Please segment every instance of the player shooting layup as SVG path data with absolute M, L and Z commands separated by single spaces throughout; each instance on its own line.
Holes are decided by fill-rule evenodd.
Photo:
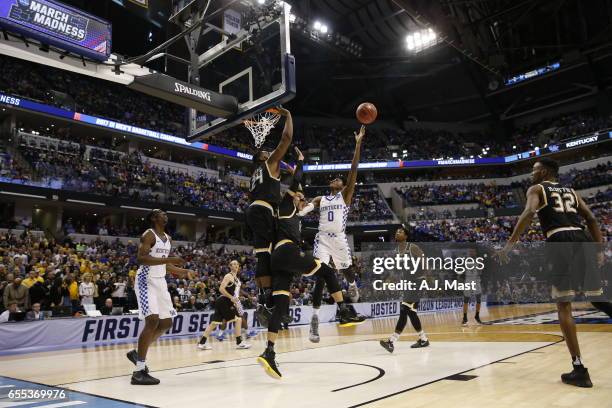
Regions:
M 602 294 L 601 279 L 597 278 L 596 261 L 603 265 L 603 247 L 598 244 L 603 242 L 601 231 L 597 221 L 589 208 L 573 188 L 557 183 L 559 166 L 553 159 L 543 158 L 534 163 L 532 174 L 533 187 L 528 188 L 526 205 L 507 244 L 497 255 L 502 262 L 507 262 L 509 253 L 522 234 L 531 223 L 533 217 L 537 214 L 548 245 L 547 250 L 548 261 L 552 268 L 552 297 L 557 303 L 560 326 L 572 359 L 572 372 L 560 375 L 562 382 L 580 387 L 593 387 L 587 368 L 583 364 L 574 320 L 572 314 L 572 299 L 581 290 L 585 296 L 593 298 Z M 592 302 L 595 307 L 610 315 L 612 306 L 609 302 Z M 585 219 L 590 238 L 585 232 L 581 219 Z
M 275 241 L 278 206 L 281 200 L 280 164 L 292 141 L 293 135 L 293 126 L 292 117 L 289 111 L 279 107 L 278 112 L 286 118 L 285 125 L 279 144 L 272 153 L 261 150 L 255 153 L 253 157 L 255 169 L 251 178 L 250 191 L 251 204 L 246 211 L 246 222 L 253 235 L 252 242 L 257 259 L 255 279 L 259 291 L 258 298 L 257 317 L 261 325 L 266 327 L 272 308 L 270 259 L 272 250 L 272 246 Z
M 305 207 L 305 202 L 300 181 L 302 176 L 303 156 L 297 147 L 298 163 L 294 172 L 291 186 L 285 193 L 279 206 L 278 225 L 278 240 L 275 244 L 271 259 L 273 278 L 273 284 L 274 310 L 269 320 L 267 340 L 267 346 L 264 352 L 259 356 L 258 361 L 272 378 L 278 379 L 282 377 L 275 360 L 275 354 L 274 347 L 282 320 L 289 312 L 290 284 L 294 277 L 305 276 L 315 276 L 323 280 L 327 285 L 333 299 L 338 305 L 340 316 L 340 327 L 347 327 L 363 323 L 364 317 L 356 315 L 344 302 L 341 288 L 334 270 L 314 257 L 301 251 L 299 244 L 301 240 L 301 223 L 299 213 Z
M 159 209 L 155 209 L 147 217 L 153 227 L 145 231 L 141 237 L 137 257 L 140 266 L 136 276 L 135 286 L 140 318 L 145 320 L 145 326 L 138 339 L 138 350 L 133 350 L 127 353 L 127 358 L 137 366 L 131 378 L 131 384 L 138 385 L 154 385 L 159 384 L 160 380 L 151 376 L 145 361 L 149 346 L 168 330 L 172 325 L 172 319 L 176 314 L 167 286 L 166 277 L 166 271 L 175 274 L 187 275 L 191 271 L 175 266 L 185 264 L 183 259 L 169 256 L 171 249 L 171 238 L 164 232 L 168 219 L 166 213 Z
M 304 215 L 318 207 L 320 212 L 319 225 L 319 231 L 315 238 L 313 255 L 327 265 L 333 259 L 335 267 L 343 272 L 349 283 L 349 295 L 352 302 L 357 302 L 359 296 L 354 273 L 349 273 L 349 268 L 352 264 L 352 256 L 345 232 L 348 215 L 354 193 L 360 157 L 361 145 L 365 132 L 365 126 L 361 126 L 359 133 L 355 133 L 356 146 L 346 186 L 341 178 L 337 178 L 331 181 L 330 186 L 331 192 L 330 196 L 317 197 L 301 211 L 300 215 Z M 321 306 L 324 282 L 323 278 L 317 278 L 313 295 L 313 313 L 310 330 L 309 340 L 316 343 L 320 340 L 318 331 L 319 321 L 318 313 Z

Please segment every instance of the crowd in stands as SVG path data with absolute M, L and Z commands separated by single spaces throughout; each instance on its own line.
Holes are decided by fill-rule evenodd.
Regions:
M 134 292 L 134 279 L 137 269 L 137 243 L 130 241 L 124 245 L 119 240 L 109 243 L 99 240 L 88 243 L 66 241 L 61 243 L 44 237 L 37 237 L 27 231 L 18 234 L 9 232 L 0 236 L 0 288 L 4 308 L 8 308 L 9 303 L 16 301 L 20 309 L 28 310 L 37 302 L 43 310 L 63 312 L 62 308 L 68 308 L 67 314 L 83 313 L 83 305 L 93 303 L 104 313 L 110 313 L 110 307 L 120 307 L 126 311 L 136 309 L 136 296 Z M 205 246 L 177 247 L 176 254 L 187 260 L 186 267 L 197 273 L 183 278 L 169 277 L 169 290 L 173 297 L 178 297 L 177 307 L 181 310 L 196 308 L 200 310 L 209 309 L 218 294 L 218 286 L 222 278 L 229 270 L 228 265 L 231 259 L 240 259 L 242 266 L 242 277 L 245 282 L 245 302 L 252 302 L 255 286 L 253 278 L 255 258 L 251 254 L 230 252 L 224 250 L 214 251 Z M 196 299 L 194 305 L 188 305 L 192 296 Z
M 415 129 L 404 130 L 396 129 L 372 129 L 368 130 L 361 157 L 368 161 L 401 159 L 406 160 L 436 159 L 443 158 L 475 157 L 490 155 L 494 146 L 492 138 L 486 138 L 483 134 L 471 133 L 467 134 L 450 132 L 445 130 Z M 355 145 L 352 135 L 355 129 L 334 127 L 332 128 L 316 128 L 316 136 L 312 140 L 317 144 L 310 144 L 308 147 L 322 149 L 323 153 L 322 162 L 349 162 L 352 158 Z
M 91 242 L 66 240 L 61 243 L 26 230 L 0 233 L 0 310 L 16 308 L 22 311 L 30 311 L 29 318 L 44 318 L 40 311 L 52 311 L 53 315 L 82 315 L 86 304 L 93 304 L 104 314 L 111 314 L 117 309 L 128 312 L 137 308 L 134 280 L 138 265 L 136 259 L 137 243 L 129 240 L 125 245 L 118 240 L 108 242 L 98 239 Z M 242 299 L 246 308 L 253 308 L 256 298 L 254 275 L 256 259 L 250 252 L 229 251 L 224 246 L 215 251 L 204 239 L 196 243 L 174 249 L 177 255 L 186 259 L 186 268 L 196 272 L 184 277 L 168 276 L 169 288 L 175 307 L 179 311 L 210 310 L 218 294 L 218 287 L 231 259 L 239 259 L 242 266 L 241 276 L 244 291 Z M 461 219 L 412 223 L 413 236 L 427 237 L 434 241 L 478 241 L 499 242 L 508 238 L 516 222 L 516 217 L 501 217 L 494 219 Z M 498 299 L 514 303 L 548 301 L 548 292 L 543 285 L 506 282 L 498 282 L 496 287 L 491 289 Z M 293 281 L 291 289 L 293 305 L 308 305 L 312 300 L 312 281 L 307 279 Z M 592 209 L 602 227 L 606 241 L 612 238 L 609 202 L 593 204 Z M 544 240 L 536 220 L 521 239 L 526 242 Z M 363 273 L 362 259 L 354 258 L 354 272 Z M 348 283 L 341 281 L 345 289 Z
M 155 166 L 139 153 L 123 154 L 105 150 L 91 149 L 89 161 L 75 158 L 77 153 L 61 149 L 46 149 L 37 144 L 36 148 L 21 148 L 21 153 L 40 177 L 48 181 L 57 180 L 61 181 L 61 188 L 67 190 L 93 193 L 139 201 L 145 201 L 231 212 L 242 212 L 248 202 L 247 189 L 237 186 L 234 182 L 221 180 L 202 173 L 197 177 L 181 172 Z
M 433 220 L 417 220 L 410 223 L 416 232 L 425 236 L 429 236 L 435 241 L 482 242 L 480 241 L 497 242 L 506 241 L 510 236 L 515 225 L 518 217 L 499 217 L 495 218 L 465 218 Z M 603 202 L 591 205 L 591 209 L 598 220 L 606 241 L 610 241 L 612 237 L 612 230 L 610 206 L 610 202 Z M 521 238 L 522 241 L 540 241 L 544 239 L 537 218 Z
M 569 184 L 576 190 L 584 189 L 597 186 L 612 184 L 612 162 L 609 161 L 605 164 L 600 164 L 590 169 L 578 170 L 573 169 L 566 173 L 560 175 L 560 182 Z
M 249 201 L 247 188 L 238 184 L 231 178 L 220 179 L 203 173 L 196 176 L 154 165 L 145 156 L 138 152 L 127 154 L 110 150 L 94 148 L 89 149 L 89 160 L 80 159 L 86 146 L 67 142 L 56 145 L 40 144 L 22 141 L 17 148 L 29 164 L 33 172 L 19 170 L 20 177 L 30 181 L 41 180 L 47 185 L 54 185 L 64 190 L 84 192 L 137 201 L 143 201 L 229 212 L 243 212 Z M 359 186 L 355 191 L 348 222 L 363 222 L 393 220 L 393 214 L 376 186 Z M 9 178 L 16 174 L 18 170 L 11 170 L 11 157 L 1 160 L 2 169 L 7 168 L 3 173 Z M 309 189 L 306 194 L 309 198 L 329 194 L 325 189 Z M 311 214 L 307 221 L 314 221 L 317 215 Z M 74 227 L 74 232 L 80 232 L 82 228 Z
M 612 187 L 609 187 L 605 190 L 599 190 L 596 192 L 583 197 L 587 204 L 591 204 L 604 203 L 602 202 L 612 201 Z
M 5 74 L 0 79 L 0 90 L 7 93 L 37 100 L 57 106 L 179 136 L 185 136 L 185 109 L 177 105 L 133 91 L 121 85 L 26 61 L 7 57 L 0 60 L 0 67 Z M 491 136 L 491 131 L 452 132 L 447 130 L 418 128 L 402 129 L 390 129 L 370 128 L 362 151 L 362 161 L 403 159 L 408 160 L 447 158 L 472 158 L 508 155 L 553 143 L 589 132 L 612 127 L 612 117 L 593 111 L 584 111 L 541 119 L 536 123 L 521 127 L 505 140 Z M 314 153 L 323 162 L 350 161 L 354 150 L 353 128 L 307 124 L 296 124 L 294 142 L 303 149 L 320 149 L 321 153 Z M 253 140 L 245 129 L 237 128 L 225 133 L 208 138 L 205 142 L 248 152 L 253 152 Z M 278 128 L 267 140 L 267 145 L 274 146 L 280 133 Z
M 425 184 L 417 186 L 404 186 L 394 189 L 404 199 L 406 206 L 420 207 L 427 206 L 476 203 L 480 208 L 510 208 L 520 206 L 516 199 L 518 194 L 523 195 L 532 183 L 528 177 L 522 181 L 506 185 L 484 184 L 455 184 L 443 185 Z M 579 170 L 575 169 L 560 174 L 560 182 L 569 185 L 578 190 L 612 184 L 612 162 L 606 162 L 591 168 Z M 430 208 L 416 213 L 414 218 L 418 219 L 452 217 L 450 211 Z M 599 191 L 592 196 L 583 197 L 588 200 L 599 201 L 610 201 L 610 191 Z
M 144 128 L 176 135 L 185 135 L 184 124 L 185 109 L 177 105 L 133 91 L 123 85 L 110 82 L 15 58 L 3 57 L 0 61 L 0 70 L 4 73 L 0 78 L 0 90 L 6 93 L 36 100 L 62 108 L 97 116 Z
M 567 113 L 542 119 L 535 123 L 518 128 L 513 135 L 514 143 L 520 151 L 527 150 L 536 146 L 542 147 L 547 144 L 552 144 L 560 141 L 592 132 L 605 129 L 612 127 L 612 118 L 608 115 L 604 115 L 592 110 L 588 111 Z
M 507 185 L 482 184 L 450 185 L 430 185 L 412 186 L 406 186 L 396 189 L 396 192 L 403 196 L 408 205 L 430 205 L 476 203 L 483 207 L 488 208 L 513 207 L 517 205 L 513 190 L 513 186 Z
M 111 314 L 114 307 L 127 312 L 138 308 L 134 290 L 134 281 L 137 270 L 137 242 L 129 241 L 125 245 L 118 240 L 107 242 L 98 239 L 91 242 L 67 240 L 60 242 L 24 230 L 0 233 L 0 313 L 15 302 L 19 311 L 41 310 L 52 311 L 53 315 L 81 315 L 85 313 L 84 305 L 93 304 L 104 314 Z M 186 260 L 185 268 L 195 272 L 184 277 L 167 275 L 169 291 L 176 309 L 180 311 L 211 310 L 219 293 L 218 289 L 223 276 L 229 272 L 229 262 L 234 259 L 239 260 L 242 266 L 240 277 L 243 282 L 241 299 L 246 309 L 254 308 L 256 300 L 256 287 L 254 279 L 256 259 L 251 252 L 228 251 L 224 246 L 215 251 L 204 240 L 184 247 L 180 246 L 174 249 L 176 255 Z M 298 279 L 291 284 L 292 304 L 297 305 L 309 304 L 312 300 L 311 294 L 313 281 L 309 279 Z M 344 281 L 345 290 L 349 285 Z
M 526 281 L 518 281 L 507 279 L 496 281 L 488 290 L 486 299 L 494 304 L 517 304 L 540 303 L 547 303 L 552 302 L 551 293 L 551 286 L 549 282 L 545 281 L 530 280 Z
M 27 168 L 26 168 L 14 158 L 11 154 L 7 152 L 5 148 L 0 144 L 0 178 L 8 180 L 24 181 L 28 180 L 32 177 Z
M 513 228 L 516 222 L 516 217 L 497 217 L 499 218 L 489 219 L 482 218 L 476 219 L 452 219 L 446 220 L 416 221 L 412 222 L 416 231 L 422 234 L 428 235 L 436 241 L 456 241 L 461 242 L 472 241 L 476 242 L 487 241 L 492 242 L 505 241 L 510 237 Z M 539 240 L 543 239 L 541 232 L 538 226 L 533 224 L 524 235 L 522 239 L 526 241 Z

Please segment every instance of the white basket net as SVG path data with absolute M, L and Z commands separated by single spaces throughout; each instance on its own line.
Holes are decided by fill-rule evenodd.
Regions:
M 267 136 L 279 121 L 281 116 L 276 110 L 269 110 L 256 114 L 251 118 L 244 121 L 244 124 L 251 133 L 255 141 L 255 145 L 257 149 L 261 148 Z

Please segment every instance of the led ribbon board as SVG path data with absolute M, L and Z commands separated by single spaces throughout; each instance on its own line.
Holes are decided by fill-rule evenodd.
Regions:
M 68 6 L 54 0 L 0 0 L 0 26 L 8 31 L 15 32 L 53 46 L 99 61 L 106 61 L 111 53 L 111 23 L 74 8 Z
M 100 127 L 179 145 L 246 160 L 251 160 L 253 155 L 201 142 L 189 142 L 180 137 L 166 134 L 160 132 L 85 114 L 71 111 L 39 103 L 17 96 L 0 93 L 0 104 L 28 111 L 41 113 L 57 117 L 81 122 Z M 429 160 L 398 160 L 386 162 L 364 162 L 359 164 L 359 169 L 391 169 L 408 168 L 464 166 L 501 164 L 530 159 L 545 154 L 549 154 L 595 144 L 608 142 L 612 141 L 612 131 L 606 130 L 586 135 L 546 147 L 503 157 L 496 157 L 461 159 Z M 304 165 L 304 172 L 347 171 L 351 168 L 351 163 L 333 163 L 331 164 L 320 164 Z

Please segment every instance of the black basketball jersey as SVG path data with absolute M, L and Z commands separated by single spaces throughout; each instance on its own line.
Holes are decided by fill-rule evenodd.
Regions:
M 237 294 L 236 293 L 236 288 L 240 288 L 241 284 L 241 283 L 238 277 L 234 277 L 234 280 L 230 281 L 226 286 L 225 288 L 227 292 L 233 295 Z M 220 288 L 220 284 L 219 287 L 217 291 L 218 292 L 218 296 L 225 296 L 221 293 Z
M 539 185 L 542 189 L 544 199 L 544 203 L 538 210 L 538 216 L 544 234 L 556 229 L 563 228 L 578 228 L 583 229 L 582 218 L 578 213 L 578 199 L 574 190 L 570 187 L 551 182 L 543 182 Z
M 268 167 L 267 162 L 262 162 L 255 170 L 251 178 L 250 187 L 250 195 L 252 201 L 261 200 L 273 205 L 277 205 L 281 200 L 281 183 L 280 178 L 275 178 L 271 176 Z
M 293 202 L 293 198 L 290 194 L 285 194 L 279 205 L 279 212 L 277 225 L 277 240 L 279 241 L 287 239 L 299 244 L 301 240 L 301 222 L 296 208 Z

